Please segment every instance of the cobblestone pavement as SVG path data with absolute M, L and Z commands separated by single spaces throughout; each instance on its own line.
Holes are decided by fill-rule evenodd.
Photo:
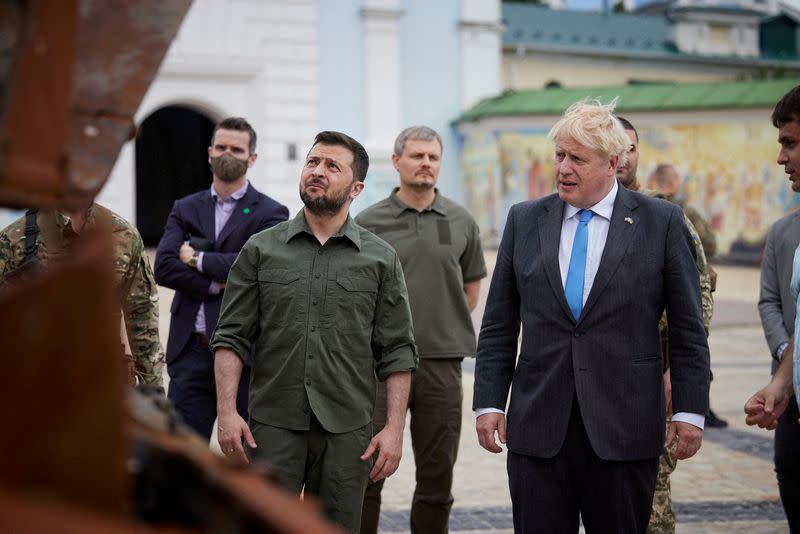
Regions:
M 679 534 L 766 533 L 788 532 L 779 498 L 772 463 L 772 433 L 745 426 L 742 409 L 745 399 L 768 380 L 770 365 L 757 310 L 759 272 L 755 269 L 720 266 L 715 315 L 709 340 L 715 377 L 711 391 L 711 405 L 718 415 L 730 423 L 729 429 L 708 429 L 702 449 L 693 459 L 679 463 L 672 480 Z M 513 532 L 504 453 L 493 455 L 480 448 L 474 433 L 474 419 L 471 408 L 474 363 L 466 360 L 464 366 L 464 415 L 459 459 L 455 469 L 454 494 L 455 502 L 451 516 L 451 531 L 471 534 Z M 408 509 L 414 486 L 413 455 L 407 437 L 403 462 L 397 473 L 387 481 L 383 494 L 382 532 L 408 532 Z M 473 318 L 478 326 L 489 281 L 483 285 L 482 300 Z M 493 264 L 493 258 L 487 254 L 488 264 Z
M 715 378 L 711 390 L 711 405 L 718 415 L 730 423 L 729 429 L 707 429 L 702 449 L 694 458 L 679 463 L 672 480 L 679 534 L 758 534 L 788 532 L 780 502 L 772 464 L 772 433 L 745 426 L 742 409 L 745 399 L 769 379 L 770 363 L 757 314 L 758 282 L 759 274 L 757 269 L 720 266 L 715 315 L 709 340 Z M 471 410 L 474 362 L 470 360 L 464 363 L 464 412 L 460 451 L 456 467 L 453 493 L 455 500 L 450 523 L 451 533 L 512 533 L 510 500 L 505 467 L 505 453 L 494 455 L 480 448 L 474 433 L 474 417 Z M 383 506 L 380 529 L 386 533 L 408 532 L 408 515 L 414 484 L 414 463 L 407 429 L 404 444 L 404 458 L 398 471 L 387 481 L 383 494 Z M 166 341 L 171 291 L 161 288 L 161 323 L 162 341 Z M 483 283 L 481 300 L 473 318 L 478 328 L 489 283 Z M 486 264 L 494 265 L 494 256 L 489 251 Z M 211 448 L 217 448 L 214 436 Z

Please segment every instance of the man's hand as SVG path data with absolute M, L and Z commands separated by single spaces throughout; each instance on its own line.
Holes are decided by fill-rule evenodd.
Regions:
M 677 437 L 678 442 L 674 454 L 675 458 L 681 460 L 688 459 L 695 455 L 701 446 L 703 435 L 703 430 L 689 423 L 672 421 L 669 425 L 664 447 L 669 447 L 673 440 Z
M 506 444 L 506 421 L 504 413 L 487 413 L 480 416 L 476 419 L 476 429 L 480 445 L 485 449 L 493 453 L 499 453 L 503 450 L 496 440 L 495 433 L 497 433 L 500 443 Z
M 187 243 L 183 243 L 179 250 L 179 255 L 180 261 L 188 265 L 196 250 Z
M 784 411 L 793 392 L 793 363 L 794 335 L 789 340 L 779 366 L 769 384 L 756 393 L 745 403 L 744 410 L 747 415 L 745 420 L 748 425 L 757 425 L 761 428 L 772 430 L 776 427 L 778 418 Z
M 768 430 L 773 430 L 777 424 L 777 420 L 785 410 L 789 400 L 789 395 L 786 394 L 785 388 L 773 380 L 770 384 L 759 391 L 755 394 L 745 403 L 744 410 L 747 415 L 745 420 L 748 425 L 755 425 Z
M 256 448 L 256 443 L 247 424 L 236 411 L 231 413 L 219 414 L 218 423 L 218 442 L 223 453 L 230 458 L 234 459 L 244 464 L 250 463 L 242 445 L 243 438 L 250 448 Z
M 398 468 L 402 455 L 403 427 L 396 428 L 388 425 L 373 437 L 364 453 L 359 457 L 363 461 L 367 461 L 378 450 L 378 456 L 369 475 L 371 482 L 377 482 L 392 475 Z

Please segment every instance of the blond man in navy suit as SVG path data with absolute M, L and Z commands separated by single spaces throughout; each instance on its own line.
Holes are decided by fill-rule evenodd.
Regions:
M 501 452 L 497 439 L 508 447 L 508 472 L 516 533 L 578 532 L 580 517 L 588 532 L 643 533 L 648 525 L 660 453 L 677 434 L 676 458 L 690 458 L 700 449 L 709 388 L 709 354 L 702 319 L 699 284 L 691 240 L 680 207 L 627 190 L 618 184 L 615 172 L 631 143 L 613 112 L 615 103 L 580 102 L 570 107 L 549 133 L 555 147 L 558 194 L 519 204 L 511 208 L 497 258 L 478 344 L 473 405 L 477 416 L 476 427 L 480 444 L 490 452 Z M 666 438 L 662 359 L 658 323 L 665 309 L 668 317 L 674 415 Z M 509 388 L 512 396 L 505 414 Z

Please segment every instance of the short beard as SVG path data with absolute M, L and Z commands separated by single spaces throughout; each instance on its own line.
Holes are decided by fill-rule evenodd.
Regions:
M 431 190 L 435 188 L 435 184 L 426 182 L 421 182 L 423 183 L 414 183 L 410 184 L 410 187 L 415 190 L 420 191 L 427 191 Z
M 338 214 L 347 201 L 348 198 L 353 189 L 352 182 L 349 187 L 338 196 L 333 196 L 329 197 L 324 195 L 314 199 L 303 190 L 300 191 L 300 197 L 306 207 L 312 213 L 319 216 L 332 216 Z
M 621 176 L 618 176 L 618 180 L 624 188 L 629 189 L 636 183 L 636 178 L 635 171 L 630 171 L 630 170 Z

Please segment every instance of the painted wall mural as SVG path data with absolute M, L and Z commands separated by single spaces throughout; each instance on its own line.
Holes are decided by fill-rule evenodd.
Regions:
M 659 163 L 673 163 L 682 177 L 682 197 L 708 218 L 717 235 L 719 255 L 735 261 L 758 262 L 766 233 L 774 221 L 800 206 L 800 195 L 794 195 L 782 167 L 775 162 L 778 150 L 776 129 L 767 122 L 763 124 L 732 123 L 676 125 L 640 129 L 640 156 L 637 176 L 646 187 L 649 175 Z M 469 207 L 480 225 L 483 238 L 489 246 L 499 244 L 508 210 L 514 203 L 542 197 L 555 191 L 554 157 L 552 143 L 546 139 L 547 128 L 481 130 L 462 137 L 462 164 Z

